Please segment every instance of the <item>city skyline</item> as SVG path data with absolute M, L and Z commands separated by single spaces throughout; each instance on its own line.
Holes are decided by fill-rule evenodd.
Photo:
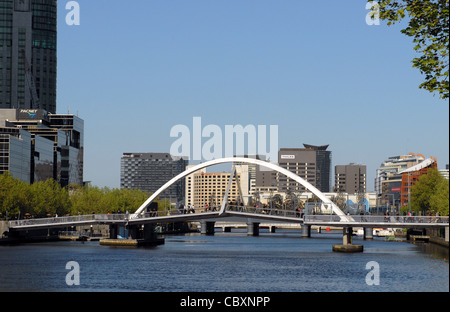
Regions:
M 79 1 L 81 16 L 79 27 L 65 24 L 65 1 L 58 2 L 58 77 L 57 112 L 79 114 L 85 121 L 85 179 L 99 186 L 120 187 L 120 156 L 126 152 L 168 152 L 174 139 L 170 137 L 170 129 L 177 124 L 191 125 L 193 116 L 201 116 L 204 124 L 227 125 L 279 125 L 279 148 L 299 148 L 304 143 L 319 145 L 329 144 L 333 154 L 332 169 L 337 165 L 359 163 L 367 166 L 367 191 L 373 191 L 376 170 L 386 158 L 411 152 L 437 157 L 439 169 L 449 163 L 448 150 L 448 102 L 417 87 L 424 77 L 410 65 L 412 58 L 416 56 L 411 39 L 399 33 L 406 23 L 388 27 L 383 21 L 379 26 L 366 24 L 365 1 L 313 2 L 242 1 L 238 3 L 202 1 L 191 2 L 174 1 L 170 3 L 138 0 L 131 3 L 123 1 Z

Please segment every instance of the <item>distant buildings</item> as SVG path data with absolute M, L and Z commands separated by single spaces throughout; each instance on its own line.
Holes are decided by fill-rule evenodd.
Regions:
M 222 204 L 229 182 L 231 176 L 231 172 L 217 173 L 207 173 L 205 169 L 203 169 L 187 177 L 186 178 L 186 206 L 194 205 L 195 209 L 200 209 L 203 211 L 206 207 L 219 210 Z M 237 169 L 236 176 L 233 180 L 228 195 L 228 202 L 242 202 L 246 203 L 248 199 L 249 189 L 249 173 L 248 166 L 244 165 L 237 165 L 236 168 Z
M 304 148 L 280 148 L 278 155 L 279 166 L 296 174 L 314 186 L 322 192 L 329 192 L 331 183 L 331 151 L 327 151 L 328 145 L 324 146 L 316 146 L 304 144 Z M 270 171 L 261 170 L 261 168 L 257 168 L 256 173 L 256 189 L 275 189 L 281 192 L 305 192 L 305 187 L 285 176 L 281 174 Z
M 28 183 L 43 181 L 49 178 L 53 178 L 63 186 L 71 184 L 83 184 L 84 127 L 84 121 L 76 116 L 67 114 L 49 114 L 45 110 L 19 109 L 0 109 L 0 174 L 8 171 L 16 178 Z
M 442 176 L 448 180 L 449 180 L 449 164 L 446 164 L 446 168 L 444 169 L 440 169 L 439 172 Z
M 375 179 L 375 191 L 377 195 L 378 202 L 378 206 L 393 206 L 398 208 L 409 204 L 409 196 L 411 188 L 420 176 L 427 173 L 430 168 L 437 168 L 437 159 L 433 157 L 426 159 L 423 154 L 415 153 L 409 153 L 406 155 L 389 157 L 377 170 L 377 175 Z
M 121 159 L 120 188 L 139 189 L 151 193 L 155 192 L 168 181 L 180 173 L 185 171 L 188 161 L 181 157 L 174 157 L 168 153 L 124 153 Z M 168 199 L 173 203 L 183 202 L 185 194 L 185 180 L 182 179 L 163 192 L 159 197 L 162 199 Z
M 425 174 L 428 169 L 438 166 L 435 158 L 426 159 L 422 154 L 410 153 L 406 155 L 389 157 L 377 170 L 377 176 L 375 180 L 375 193 L 368 192 L 366 185 L 367 169 L 366 165 L 357 164 L 335 165 L 335 179 L 334 194 L 329 191 L 330 183 L 331 151 L 327 150 L 328 146 L 314 146 L 305 144 L 303 148 L 280 148 L 279 153 L 279 166 L 294 173 L 317 188 L 333 201 L 337 198 L 347 204 L 358 203 L 363 201 L 368 211 L 368 204 L 372 207 L 398 208 L 408 203 L 408 195 L 410 188 L 421 174 Z M 239 202 L 268 203 L 276 194 L 285 200 L 294 197 L 300 200 L 311 200 L 312 194 L 304 186 L 277 172 L 257 165 L 242 163 L 235 163 L 237 177 L 232 181 L 228 199 L 229 202 Z M 173 177 L 189 168 L 186 160 L 173 157 L 166 153 L 124 153 L 121 162 L 121 187 L 134 188 L 139 188 L 150 192 L 154 192 Z M 160 198 L 168 198 L 173 203 L 182 203 L 188 206 L 192 205 L 197 209 L 214 208 L 219 209 L 221 205 L 231 176 L 229 172 L 208 172 L 205 168 L 190 175 L 160 195 Z M 240 157 L 259 158 L 258 156 L 244 155 Z
M 409 196 L 411 189 L 417 181 L 422 175 L 427 174 L 430 169 L 437 168 L 437 160 L 434 156 L 430 158 L 426 159 L 418 164 L 408 168 L 400 172 L 402 177 L 401 190 L 401 205 L 403 206 L 408 204 L 410 200 Z
M 366 193 L 366 166 L 364 165 L 354 164 L 352 163 L 348 165 L 339 165 L 335 166 L 335 188 L 336 192 L 343 192 L 351 194 L 362 193 Z

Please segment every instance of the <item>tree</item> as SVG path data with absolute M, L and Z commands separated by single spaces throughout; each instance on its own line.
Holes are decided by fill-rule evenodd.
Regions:
M 449 211 L 449 181 L 439 174 L 438 169 L 430 169 L 428 173 L 421 176 L 411 189 L 411 207 L 416 213 L 421 211 L 424 215 L 428 212 L 435 214 L 437 211 L 441 215 L 448 215 Z
M 379 16 L 381 20 L 386 20 L 388 25 L 392 25 L 403 19 L 408 15 L 409 19 L 408 27 L 400 31 L 406 35 L 412 37 L 415 44 L 414 49 L 421 55 L 412 60 L 413 67 L 418 68 L 421 73 L 425 75 L 425 81 L 418 86 L 431 92 L 438 92 L 442 99 L 447 99 L 449 96 L 449 54 L 448 50 L 449 40 L 449 0 L 380 0 L 378 1 L 371 1 L 373 6 L 372 10 L 379 10 Z
M 60 186 L 57 181 L 50 179 L 46 179 L 48 180 L 36 182 L 30 185 L 30 195 L 29 212 L 36 217 L 45 217 L 58 215 L 59 216 L 63 216 L 69 212 L 69 198 L 68 191 Z
M 431 205 L 431 209 L 434 211 L 439 212 L 440 215 L 447 215 L 448 217 L 449 211 L 449 180 L 445 179 L 446 178 L 441 178 L 438 182 L 436 186 L 435 192 L 431 195 L 430 199 Z
M 25 215 L 25 213 L 30 212 L 29 206 L 29 196 L 30 198 L 29 185 L 24 182 L 14 178 L 8 171 L 0 175 L 0 213 L 2 216 L 2 218 L 6 218 L 10 219 L 16 217 Z

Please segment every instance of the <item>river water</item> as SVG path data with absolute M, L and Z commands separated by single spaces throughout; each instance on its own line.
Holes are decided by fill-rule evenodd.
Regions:
M 309 238 L 302 238 L 300 232 L 287 230 L 269 233 L 262 229 L 259 237 L 248 237 L 245 232 L 233 229 L 232 233 L 217 233 L 213 236 L 203 236 L 199 234 L 179 235 L 167 235 L 165 244 L 154 248 L 129 248 L 100 246 L 98 242 L 52 242 L 7 246 L 0 246 L 0 291 L 136 291 L 159 292 L 353 292 L 410 292 L 449 291 L 449 272 L 448 249 L 431 247 L 427 244 L 414 245 L 406 242 L 386 242 L 381 238 L 364 241 L 360 238 L 354 237 L 354 243 L 364 245 L 364 252 L 349 254 L 332 252 L 332 244 L 341 244 L 341 232 L 314 234 Z M 74 272 L 73 267 L 65 268 L 68 261 L 76 261 L 79 265 L 79 285 L 67 285 L 66 276 Z M 379 285 L 368 285 L 365 277 L 379 275 Z M 366 264 L 374 260 L 380 266 L 378 271 L 373 271 L 374 267 L 366 268 Z

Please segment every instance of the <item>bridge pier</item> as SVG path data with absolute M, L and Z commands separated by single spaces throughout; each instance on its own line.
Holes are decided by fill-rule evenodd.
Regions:
M 445 241 L 448 242 L 449 242 L 449 226 L 446 226 L 445 229 Z
M 127 226 L 128 230 L 128 237 L 131 237 L 131 239 L 138 239 L 139 237 L 139 227 L 141 226 L 135 225 L 130 225 L 132 226 Z
M 129 247 L 148 246 L 155 246 L 160 245 L 165 243 L 164 238 L 160 238 L 155 231 L 155 227 L 156 225 L 152 223 L 142 225 L 127 225 L 125 233 L 128 232 L 128 237 L 123 239 L 117 239 L 119 231 L 119 225 L 115 224 L 110 225 L 110 234 L 109 239 L 100 239 L 100 245 L 115 246 L 125 246 Z
M 365 227 L 367 228 L 363 228 L 363 238 L 364 240 L 369 239 L 373 239 L 373 228 Z
M 201 234 L 206 235 L 214 235 L 215 231 L 214 229 L 215 225 L 215 222 L 211 221 L 201 221 Z
M 311 226 L 309 225 L 303 224 L 301 225 L 302 233 L 302 237 L 306 237 L 310 238 L 311 236 Z
M 112 239 L 117 239 L 118 233 L 118 225 L 116 224 L 110 224 L 109 227 L 109 238 Z
M 362 252 L 363 250 L 363 245 L 353 245 L 352 237 L 353 235 L 353 228 L 351 227 L 344 227 L 343 230 L 343 244 L 341 245 L 334 245 L 332 246 L 332 250 L 338 252 Z
M 261 223 L 253 222 L 247 222 L 247 235 L 250 236 L 259 236 L 259 224 Z

